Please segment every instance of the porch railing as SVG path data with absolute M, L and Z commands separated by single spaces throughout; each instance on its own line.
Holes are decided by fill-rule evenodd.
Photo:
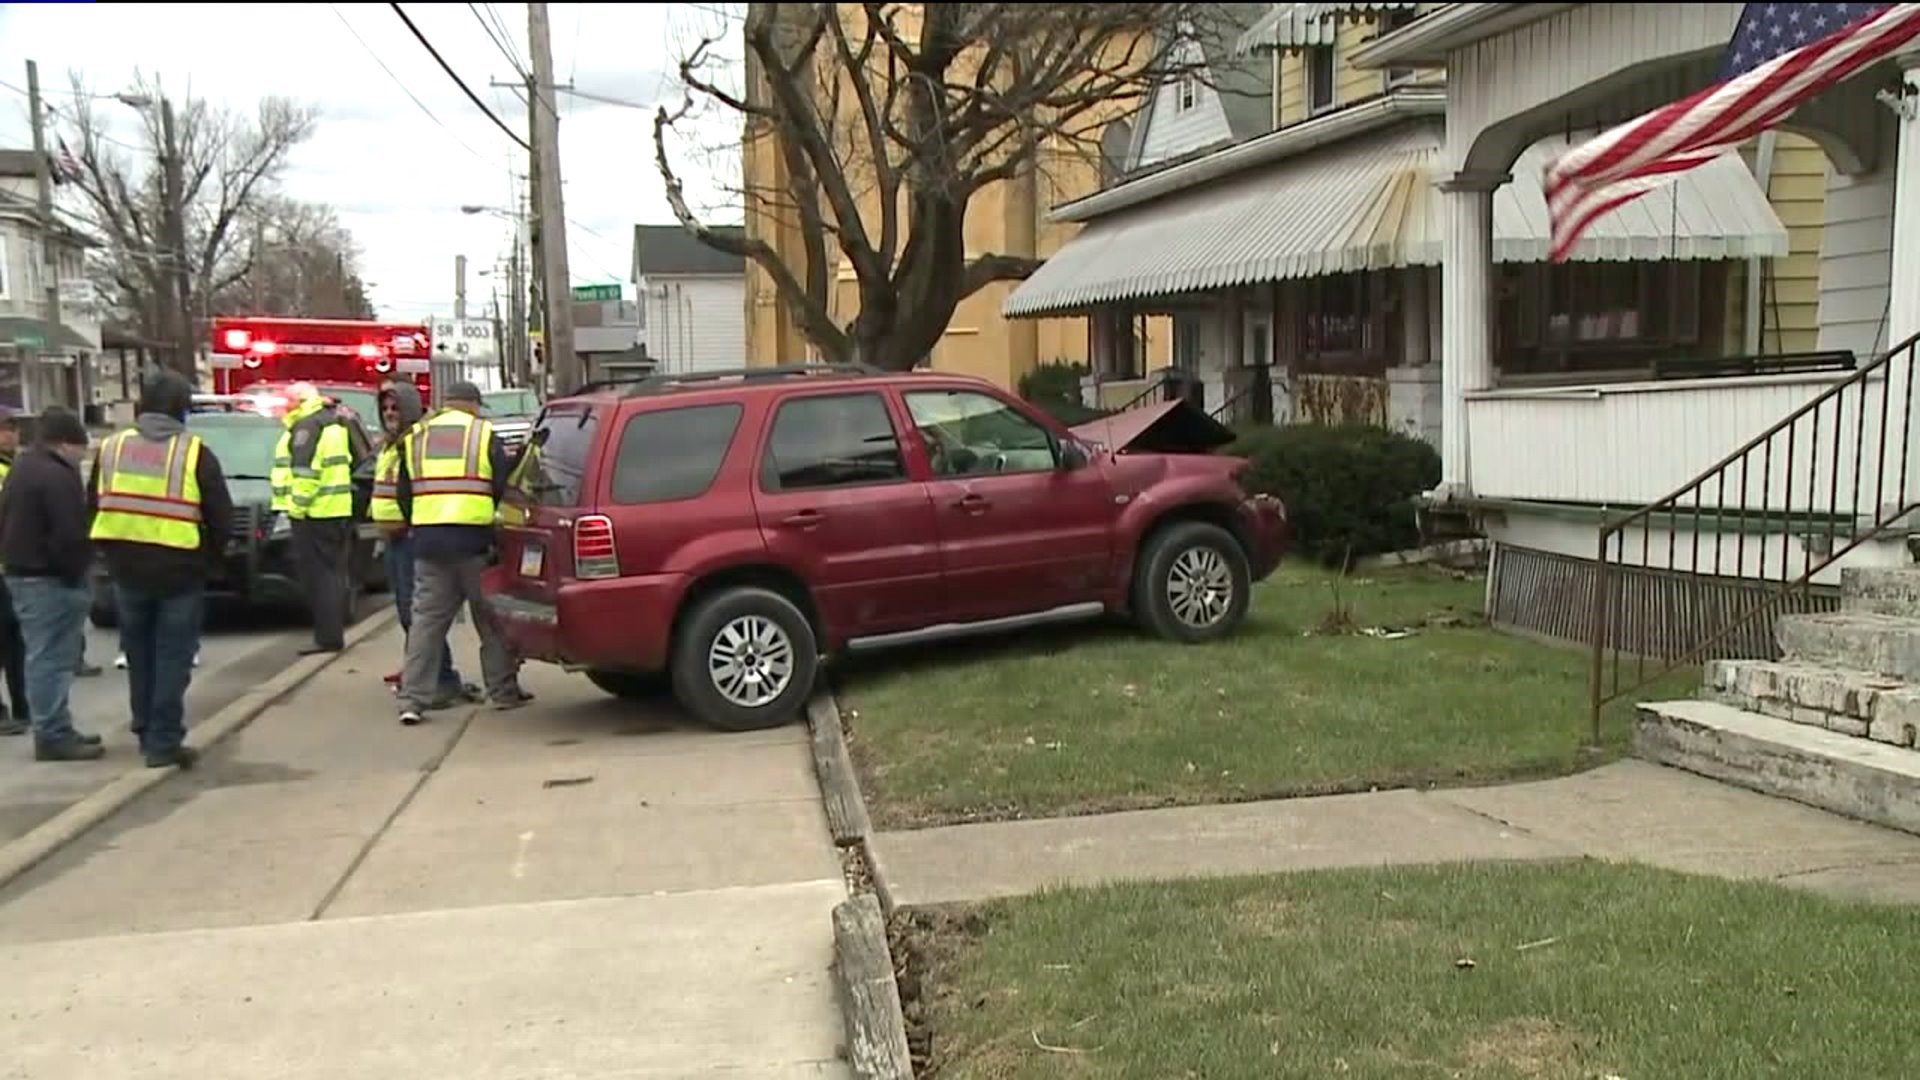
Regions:
M 1599 743 L 1601 709 L 1685 664 L 1699 663 L 1717 648 L 1721 657 L 1769 658 L 1774 654 L 1770 623 L 1761 621 L 1784 611 L 1810 609 L 1814 577 L 1858 546 L 1892 529 L 1920 506 L 1908 479 L 1919 334 L 1860 367 L 1664 498 L 1603 523 L 1600 529 L 1591 618 L 1590 738 Z M 1710 576 L 1713 589 L 1697 587 Z

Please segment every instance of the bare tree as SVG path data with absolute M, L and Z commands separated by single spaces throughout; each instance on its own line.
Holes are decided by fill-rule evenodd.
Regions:
M 817 3 L 751 3 L 740 21 L 746 71 L 744 87 L 729 85 L 722 32 L 705 35 L 678 64 L 686 98 L 677 109 L 660 108 L 654 122 L 655 161 L 680 224 L 709 247 L 749 259 L 769 276 L 805 336 L 831 361 L 857 360 L 895 371 L 911 368 L 931 352 L 960 302 L 992 282 L 1023 279 L 1038 266 L 1031 252 L 967 252 L 965 222 L 971 200 L 992 185 L 1026 178 L 1053 156 L 1100 161 L 1100 137 L 1107 124 L 1134 111 L 1165 79 L 1202 76 L 1198 51 L 1187 46 L 1223 19 L 1222 5 L 1179 3 Z M 750 150 L 762 139 L 782 165 L 780 183 L 743 189 L 749 221 L 745 235 L 708 228 L 691 204 L 668 149 L 668 136 L 697 115 L 697 103 L 737 115 Z M 836 313 L 831 290 L 843 262 L 856 279 L 856 310 Z M 798 227 L 802 251 L 790 255 L 764 239 L 776 223 Z
M 78 165 L 67 172 L 101 245 L 93 254 L 93 274 L 108 305 L 137 322 L 146 335 L 175 344 L 174 364 L 191 371 L 196 316 L 207 313 L 207 301 L 247 277 L 255 250 L 242 219 L 274 190 L 292 149 L 312 134 L 314 111 L 279 97 L 262 98 L 251 118 L 190 98 L 170 109 L 158 83 L 136 76 L 134 89 L 116 97 L 141 109 L 140 144 L 121 143 L 103 129 L 91 94 L 78 74 L 72 75 L 75 105 L 63 116 L 59 135 Z
M 358 245 L 331 207 L 270 195 L 257 200 L 237 226 L 244 232 L 248 262 L 241 266 L 242 274 L 208 296 L 207 309 L 212 314 L 296 315 L 321 318 L 373 318 L 375 314 L 358 273 Z

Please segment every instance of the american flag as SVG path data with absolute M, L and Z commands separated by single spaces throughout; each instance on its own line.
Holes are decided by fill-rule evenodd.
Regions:
M 1734 149 L 1753 136 L 1779 124 L 1801 104 L 1920 35 L 1920 4 L 1747 4 L 1723 59 L 1719 83 L 1618 126 L 1566 152 L 1546 169 L 1545 188 L 1553 229 L 1551 259 L 1563 262 L 1588 227 L 1602 215 Z
M 81 162 L 71 151 L 63 139 L 57 139 L 57 150 L 53 160 L 55 175 L 63 180 L 76 181 L 82 178 L 84 174 Z

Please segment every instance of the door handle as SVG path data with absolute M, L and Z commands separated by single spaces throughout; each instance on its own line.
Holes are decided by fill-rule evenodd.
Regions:
M 796 512 L 780 520 L 782 525 L 803 529 L 810 529 L 818 526 L 825 516 L 820 511 L 813 509 L 807 509 Z
M 971 514 L 983 513 L 989 506 L 988 500 L 980 494 L 970 492 L 954 502 L 955 507 Z

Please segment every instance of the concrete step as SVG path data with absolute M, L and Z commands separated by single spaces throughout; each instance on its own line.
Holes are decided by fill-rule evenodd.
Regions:
M 1920 683 L 1920 619 L 1859 612 L 1842 611 L 1821 613 L 1784 615 L 1775 620 L 1774 631 L 1785 661 L 1870 672 Z
M 1889 567 L 1885 568 L 1848 568 L 1841 571 L 1842 611 L 1912 618 L 1920 618 L 1920 567 Z
M 1708 695 L 1714 700 L 1779 719 L 1908 748 L 1914 747 L 1920 732 L 1920 686 L 1870 672 L 1799 663 L 1755 660 L 1715 660 L 1707 664 L 1705 682 Z
M 1636 715 L 1633 743 L 1636 756 L 1762 793 L 1785 798 L 1875 824 L 1920 835 L 1920 751 L 1898 748 L 1709 701 L 1676 701 L 1641 705 Z

